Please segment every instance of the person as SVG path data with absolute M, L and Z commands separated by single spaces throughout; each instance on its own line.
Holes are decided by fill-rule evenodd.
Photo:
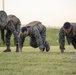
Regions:
M 63 52 L 64 54 L 65 46 L 65 36 L 66 38 L 66 39 L 69 45 L 72 44 L 72 45 L 76 50 L 76 23 L 65 22 L 63 26 L 61 28 L 59 32 L 59 46 L 62 54 Z
M 8 15 L 8 17 L 5 11 L 0 11 L 0 17 L 1 15 L 0 20 L 0 26 L 1 34 L 1 38 L 4 44 L 6 44 L 7 47 L 6 50 L 2 51 L 5 52 L 11 52 L 10 45 L 10 39 L 12 34 L 14 34 L 14 42 L 16 46 L 16 52 L 19 52 L 19 46 L 18 48 L 19 40 L 19 36 L 21 23 L 19 19 L 14 15 Z M 6 34 L 4 33 L 5 31 L 6 29 Z M 2 20 L 3 20 L 3 21 L 2 22 Z
M 19 51 L 22 52 L 22 49 L 25 38 L 28 36 L 30 37 L 30 47 L 31 45 L 34 49 L 35 48 L 39 47 L 41 53 L 42 52 L 45 50 L 46 47 L 46 51 L 47 53 L 50 49 L 50 46 L 48 42 L 46 40 L 46 28 L 41 22 L 37 21 L 33 21 L 31 22 L 25 26 L 21 28 L 21 31 L 19 43 Z

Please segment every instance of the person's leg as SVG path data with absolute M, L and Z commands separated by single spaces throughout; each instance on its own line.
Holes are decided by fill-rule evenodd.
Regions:
M 46 35 L 46 27 L 44 27 L 40 34 L 43 42 L 44 47 L 43 50 L 44 52 L 46 45 L 45 47 Z
M 11 52 L 10 45 L 10 38 L 12 33 L 10 32 L 12 31 L 7 30 L 5 38 L 6 46 L 7 46 L 6 50 L 2 51 L 5 52 Z
M 43 51 L 44 51 L 46 47 L 46 51 L 47 53 L 50 49 L 50 46 L 48 42 L 46 40 L 46 27 L 44 27 L 41 33 L 42 40 L 44 45 L 44 47 Z
M 19 37 L 18 39 L 14 38 L 14 43 L 16 46 L 16 52 L 19 52 Z
M 18 37 L 18 39 L 14 38 L 14 43 L 16 46 L 16 52 L 19 52 L 19 38 L 20 37 Z M 20 21 L 18 21 L 15 27 L 15 29 L 18 34 L 18 36 L 20 36 L 19 35 L 20 33 L 20 28 L 21 24 L 20 26 Z
M 50 49 L 50 45 L 48 41 L 45 41 L 46 51 L 47 53 Z

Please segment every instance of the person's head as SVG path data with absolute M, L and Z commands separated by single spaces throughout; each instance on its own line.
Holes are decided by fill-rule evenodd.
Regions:
M 27 27 L 22 27 L 21 32 L 22 30 L 22 35 L 27 36 L 28 36 L 29 32 Z
M 6 26 L 7 22 L 7 15 L 5 11 L 0 11 L 0 27 L 3 28 Z
M 63 26 L 63 28 L 66 33 L 70 33 L 70 32 L 72 28 L 71 24 L 69 22 L 65 22 Z

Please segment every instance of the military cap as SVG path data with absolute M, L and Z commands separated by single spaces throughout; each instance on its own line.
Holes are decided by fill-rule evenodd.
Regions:
M 65 29 L 69 29 L 71 26 L 72 25 L 68 22 L 65 22 L 63 26 Z
M 5 27 L 5 26 L 7 22 L 7 16 L 6 12 L 2 10 L 1 12 L 0 10 L 0 25 L 1 27 Z

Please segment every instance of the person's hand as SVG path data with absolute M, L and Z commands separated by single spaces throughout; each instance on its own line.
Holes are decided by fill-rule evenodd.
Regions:
M 43 53 L 43 50 L 40 50 L 40 53 Z

